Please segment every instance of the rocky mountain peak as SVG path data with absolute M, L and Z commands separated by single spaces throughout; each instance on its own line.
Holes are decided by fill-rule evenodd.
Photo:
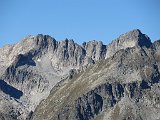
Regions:
M 80 46 L 71 39 L 66 39 L 62 41 L 56 41 L 55 39 L 48 35 L 39 34 L 34 36 L 32 35 L 28 36 L 21 41 L 14 45 L 5 47 L 0 49 L 0 70 L 2 71 L 0 74 L 0 80 L 5 81 L 9 85 L 24 93 L 19 99 L 15 98 L 19 102 L 14 108 L 15 111 L 19 110 L 19 108 L 22 108 L 22 113 L 17 115 L 17 119 L 24 118 L 29 112 L 34 110 L 41 100 L 46 98 L 49 94 L 51 90 L 54 86 L 60 86 L 66 79 L 70 78 L 74 78 L 74 74 L 78 74 L 79 71 L 83 72 L 92 64 L 98 65 L 100 69 L 94 68 L 94 69 L 100 72 L 95 72 L 95 75 L 92 80 L 97 79 L 97 73 L 101 73 L 106 68 L 106 70 L 103 75 L 107 75 L 106 74 L 114 76 L 116 75 L 127 74 L 124 72 L 130 72 L 128 76 L 136 76 L 136 72 L 129 70 L 123 71 L 124 68 L 120 69 L 120 71 L 118 66 L 126 67 L 130 65 L 130 61 L 134 58 L 131 57 L 134 56 L 137 61 L 136 57 L 137 53 L 130 55 L 132 52 L 136 52 L 143 47 L 149 48 L 152 43 L 149 38 L 139 30 L 135 29 L 120 36 L 108 45 L 104 45 L 102 41 L 98 41 L 94 40 L 87 42 L 85 42 Z M 160 53 L 158 52 L 160 48 L 160 42 L 156 42 L 152 45 L 155 49 L 156 57 L 149 56 L 151 58 L 155 58 L 160 64 Z M 122 62 L 121 56 L 123 56 L 117 52 L 121 50 L 121 49 L 126 49 L 128 56 L 123 58 L 128 58 L 127 60 Z M 118 64 L 113 68 L 107 70 L 109 62 Z M 115 61 L 121 61 L 121 64 L 126 62 L 127 66 L 121 65 L 117 65 L 120 63 Z M 89 75 L 86 71 L 86 76 L 92 76 L 92 68 Z M 101 63 L 96 61 L 102 60 L 102 66 L 107 65 L 101 69 Z M 108 58 L 107 62 L 103 64 L 104 58 Z M 133 66 L 137 65 L 138 61 L 134 62 L 133 60 Z M 111 59 L 113 55 L 116 55 L 115 59 Z M 97 86 L 98 81 L 92 86 Z M 122 50 L 123 55 L 127 55 L 123 51 L 126 51 Z M 131 48 L 131 52 L 127 49 L 126 48 Z M 23 108 L 26 104 L 29 105 L 25 108 Z M 84 83 L 83 88 L 85 88 L 86 83 Z M 93 95 L 93 98 L 98 96 L 97 95 Z M 149 59 L 144 58 L 146 62 Z M 3 113 L 9 113 L 7 110 Z M 76 88 L 80 88 L 79 84 Z M 93 80 L 88 82 L 93 83 Z M 159 69 L 160 65 L 157 65 Z M 119 73 L 115 73 L 118 71 L 119 69 Z M 134 73 L 133 75 L 129 75 L 132 73 Z M 83 78 L 81 82 L 83 83 Z M 138 50 L 134 50 L 138 48 Z M 103 76 L 104 78 L 107 76 Z M 10 102 L 10 98 L 8 101 Z
M 141 47 L 146 46 L 144 47 L 148 47 L 147 48 L 151 46 L 152 43 L 151 42 L 150 38 L 146 35 L 142 33 L 139 29 L 135 29 L 133 30 L 128 32 L 120 36 L 121 37 L 126 40 L 131 40 L 137 42 L 136 45 L 139 45 Z
M 50 36 L 48 35 L 39 34 L 34 36 L 32 35 L 30 35 L 28 36 L 18 43 L 15 45 L 19 45 L 17 46 L 19 47 L 23 46 L 24 48 L 24 46 L 32 48 L 37 48 L 35 47 L 42 48 L 54 47 L 56 43 L 56 40 Z
M 66 80 L 62 85 L 62 83 L 53 88 L 49 95 L 47 99 L 40 103 L 30 118 L 33 120 L 46 119 L 53 120 L 51 119 L 60 120 L 125 120 L 123 119 L 134 120 L 138 119 L 147 120 L 155 120 L 160 119 L 160 115 L 156 113 L 160 113 L 160 96 L 159 92 L 160 74 L 160 53 L 158 52 L 160 49 L 160 42 L 158 41 L 152 44 L 153 47 L 150 47 L 151 43 L 149 38 L 138 30 L 133 30 L 122 35 L 107 46 L 106 50 L 107 50 L 106 54 L 108 58 L 104 60 L 98 62 L 88 68 L 75 76 L 71 76 L 72 80 Z M 94 60 L 94 55 L 98 52 L 98 48 L 104 44 L 98 44 L 99 42 L 92 41 L 83 43 L 83 47 L 86 51 L 86 56 L 92 55 L 92 59 Z M 72 70 L 71 73 L 75 73 Z
M 35 36 L 33 40 L 34 40 L 34 44 L 36 44 L 36 46 L 40 49 L 48 48 L 52 48 L 55 49 L 56 45 L 56 40 L 50 36 L 49 35 L 37 34 L 39 35 Z
M 91 58 L 96 61 L 101 59 L 105 58 L 106 49 L 106 45 L 104 45 L 102 41 L 98 41 L 94 40 L 93 41 L 85 42 L 82 44 L 83 47 L 86 51 L 87 56 L 93 57 Z
M 67 49 L 68 47 L 72 47 L 76 44 L 75 43 L 73 39 L 69 39 L 67 38 L 64 40 L 59 42 L 59 45 L 62 46 L 64 46 L 62 47 Z
M 152 44 L 150 38 L 146 35 L 142 33 L 139 29 L 134 29 L 134 30 L 127 32 L 126 33 L 121 35 L 116 39 L 111 42 L 107 47 L 106 59 L 107 58 L 111 56 L 115 53 L 121 49 L 125 49 L 129 47 L 145 47 L 149 48 Z

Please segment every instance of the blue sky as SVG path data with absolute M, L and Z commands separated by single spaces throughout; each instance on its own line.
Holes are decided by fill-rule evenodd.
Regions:
M 85 41 L 94 40 L 100 40 L 107 44 L 120 35 L 128 31 L 136 28 L 140 29 L 143 33 L 147 34 L 153 41 L 160 38 L 160 0 L 0 0 L 0 47 L 6 44 L 11 44 L 15 43 L 25 37 L 29 35 L 35 35 L 41 33 L 50 35 L 57 40 L 62 40 L 66 38 L 73 39 L 80 44 Z

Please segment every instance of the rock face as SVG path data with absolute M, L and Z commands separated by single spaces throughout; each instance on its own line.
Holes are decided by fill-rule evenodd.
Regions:
M 12 105 L 12 101 L 17 105 L 13 105 L 13 112 L 15 109 L 14 119 L 24 119 L 28 115 L 30 111 L 34 111 L 35 107 L 38 105 L 41 100 L 46 98 L 49 94 L 50 90 L 59 82 L 71 77 L 74 73 L 79 72 L 77 70 L 81 71 L 90 65 L 95 63 L 97 60 L 104 59 L 105 57 L 106 46 L 101 42 L 91 41 L 87 43 L 85 47 L 81 46 L 77 44 L 72 40 L 67 39 L 63 41 L 59 42 L 47 35 L 40 34 L 36 36 L 28 36 L 18 43 L 14 45 L 6 46 L 0 49 L 1 56 L 0 57 L 0 66 L 1 72 L 0 76 L 2 83 L 3 83 L 20 92 L 24 94 L 18 98 L 10 94 L 4 94 L 1 99 L 7 98 L 8 102 Z M 5 93 L 12 91 L 13 90 L 8 91 L 4 89 L 0 89 Z M 10 101 L 10 97 L 16 100 L 11 101 Z M 22 112 L 17 114 L 17 109 Z M 6 111 L 1 113 L 7 113 Z
M 149 37 L 144 34 L 143 35 L 139 29 L 135 29 L 135 30 L 128 32 L 122 35 L 118 38 L 116 40 L 112 41 L 112 43 L 108 45 L 107 49 L 106 58 L 110 57 L 111 56 L 121 49 L 125 49 L 129 47 L 140 46 L 138 47 L 143 47 L 143 46 L 147 47 L 147 48 L 151 46 L 152 43 L 151 42 L 149 38 Z
M 86 69 L 86 71 L 78 74 L 73 77 L 73 79 L 69 80 L 57 87 L 57 86 L 53 88 L 48 98 L 40 103 L 36 109 L 32 117 L 33 120 L 43 119 L 50 120 L 52 119 L 57 120 L 117 120 L 130 119 L 134 120 L 136 119 L 151 120 L 155 120 L 160 119 L 160 99 L 159 101 L 160 96 L 159 91 L 160 93 L 160 75 L 158 67 L 159 65 L 156 60 L 156 50 L 153 46 L 149 48 L 143 47 L 134 47 L 121 50 L 116 53 L 110 58 L 97 63 Z
M 0 71 L 1 69 L 0 78 L 0 101 L 0 113 L 1 119 L 13 119 L 17 120 L 24 119 L 54 119 L 61 120 L 65 119 L 72 120 L 70 119 L 86 120 L 95 119 L 99 120 L 104 119 L 110 119 L 115 116 L 113 111 L 121 111 L 117 117 L 123 118 L 127 119 L 124 106 L 122 101 L 127 101 L 129 107 L 134 110 L 138 110 L 140 106 L 148 109 L 150 108 L 143 106 L 148 105 L 156 112 L 159 112 L 159 108 L 154 108 L 153 106 L 158 105 L 159 87 L 159 54 L 160 45 L 158 41 L 152 44 L 149 38 L 137 29 L 136 29 L 122 35 L 118 38 L 108 45 L 104 45 L 102 42 L 92 41 L 86 42 L 81 45 L 76 44 L 73 40 L 66 40 L 58 42 L 53 38 L 47 35 L 40 34 L 35 36 L 28 36 L 21 41 L 14 45 L 9 45 L 0 49 Z M 138 115 L 140 114 L 131 111 L 135 118 L 140 119 L 145 119 L 144 117 L 148 111 L 145 112 L 141 109 L 143 115 Z M 147 118 L 148 119 L 159 119 L 158 115 L 152 114 L 154 115 Z M 147 97 L 151 94 L 154 98 Z M 38 106 L 35 112 L 33 112 L 37 105 Z M 153 104 L 149 104 L 149 102 L 154 102 Z M 146 101 L 145 104 L 141 101 Z M 130 105 L 131 103 L 135 105 Z

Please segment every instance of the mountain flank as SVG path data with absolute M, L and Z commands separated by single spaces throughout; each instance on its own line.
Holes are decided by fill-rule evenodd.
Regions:
M 160 42 L 156 40 L 153 44 L 149 37 L 137 29 L 135 29 L 124 34 L 114 40 L 110 44 L 105 45 L 100 41 L 94 41 L 85 42 L 81 45 L 79 45 L 72 40 L 66 39 L 63 41 L 57 41 L 48 35 L 39 34 L 35 36 L 29 36 L 14 45 L 8 45 L 3 48 L 0 48 L 0 71 L 1 69 L 0 78 L 0 119 L 9 120 L 11 119 L 16 120 L 48 120 L 52 119 L 57 120 L 115 120 L 123 119 L 142 120 L 155 120 L 160 119 L 159 112 L 160 114 L 160 89 L 159 84 L 160 80 L 160 76 L 159 72 L 160 68 Z

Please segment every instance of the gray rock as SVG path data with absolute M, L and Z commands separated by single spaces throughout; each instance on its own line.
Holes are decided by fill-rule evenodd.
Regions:
M 150 39 L 147 35 L 140 33 L 142 32 L 138 29 L 136 29 L 131 31 L 130 31 L 122 35 L 115 40 L 107 46 L 107 50 L 106 57 L 107 58 L 111 56 L 115 53 L 121 49 L 125 49 L 129 47 L 139 46 L 142 47 L 144 46 L 148 48 L 150 47 L 152 43 L 151 43 Z
M 85 69 L 88 65 L 96 63 L 95 61 L 105 57 L 103 55 L 101 58 L 100 54 L 90 54 L 88 57 L 87 53 L 91 53 L 91 49 L 93 49 L 91 44 L 93 44 L 96 48 L 94 52 L 98 49 L 98 51 L 103 51 L 103 48 L 96 47 L 98 43 L 90 43 L 91 46 L 87 46 L 87 50 L 81 46 L 77 44 L 72 40 L 67 39 L 63 41 L 59 42 L 47 35 L 40 34 L 36 36 L 29 36 L 23 39 L 23 40 L 12 46 L 7 46 L 0 50 L 1 56 L 0 55 L 1 61 L 0 65 L 3 68 L 0 77 L 2 81 L 16 89 L 24 93 L 19 99 L 12 97 L 17 101 L 18 101 L 17 106 L 13 105 L 16 114 L 17 109 L 22 108 L 21 114 L 17 113 L 16 119 L 23 119 L 31 112 L 29 111 L 34 111 L 35 107 L 38 105 L 41 100 L 46 98 L 49 94 L 51 89 L 59 82 L 67 78 L 72 78 L 78 69 L 83 70 L 83 66 Z M 94 59 L 95 56 L 99 59 Z M 101 46 L 103 46 L 101 42 Z
M 51 120 L 49 119 L 62 120 L 121 120 L 126 119 L 151 120 L 155 120 L 160 119 L 160 115 L 157 113 L 160 113 L 160 93 L 159 85 L 160 81 L 160 75 L 158 67 L 160 65 L 156 61 L 156 52 L 151 46 L 150 48 L 137 46 L 134 47 L 125 49 L 117 52 L 111 57 L 95 64 L 86 69 L 85 71 L 80 73 L 67 82 L 67 80 L 57 88 L 53 88 L 53 89 L 47 99 L 41 102 L 36 109 L 33 115 L 33 120 L 44 119 Z
M 103 81 L 106 76 L 112 80 L 116 78 L 122 79 L 128 84 L 135 80 L 140 81 L 143 79 L 148 81 L 144 81 L 144 87 L 154 83 L 150 83 L 154 76 L 160 75 L 157 71 L 159 71 L 158 51 L 159 47 L 158 43 L 152 44 L 149 38 L 138 30 L 134 30 L 120 36 L 109 45 L 105 45 L 101 42 L 93 41 L 86 42 L 81 45 L 79 45 L 72 40 L 67 39 L 63 41 L 57 41 L 48 35 L 39 34 L 35 36 L 28 36 L 21 41 L 14 45 L 9 45 L 0 49 L 0 79 L 12 88 L 23 93 L 23 95 L 18 98 L 5 93 L 4 90 L 0 92 L 1 96 L 0 98 L 2 105 L 0 105 L 6 107 L 7 109 L 0 109 L 0 114 L 2 114 L 2 118 L 11 119 L 31 119 L 34 115 L 41 119 L 44 117 L 32 113 L 41 100 L 43 102 L 39 105 L 43 107 L 47 105 L 42 105 L 46 98 L 48 103 L 48 95 L 52 96 L 54 92 L 57 97 L 53 101 L 53 105 L 58 106 L 48 112 L 50 114 L 55 114 L 48 117 L 60 119 L 70 119 L 75 117 L 79 120 L 78 112 L 73 105 L 77 106 L 78 104 L 86 110 L 82 110 L 79 108 L 83 118 L 86 119 L 96 118 L 103 110 L 103 104 L 99 100 L 102 96 L 100 92 L 93 92 L 91 95 L 90 91 L 97 87 Z M 115 102 L 113 98 L 111 98 L 116 96 L 119 99 L 123 98 L 125 92 L 121 93 L 115 93 L 108 99 L 112 100 L 108 104 L 109 108 L 114 107 Z M 91 99 L 86 100 L 82 97 L 82 102 L 73 103 L 71 106 L 70 101 L 72 102 L 72 98 L 78 102 L 83 93 L 85 97 L 90 93 Z M 143 69 L 149 71 L 148 73 L 150 77 L 146 76 L 146 73 L 140 70 L 146 66 L 150 67 Z M 65 94 L 57 94 L 64 86 L 66 89 Z M 107 62 L 110 64 L 113 63 L 111 68 L 108 68 L 104 59 L 109 58 Z M 124 82 L 117 87 L 113 89 L 124 89 Z M 65 99 L 67 95 L 69 103 L 65 104 Z M 135 96 L 135 92 L 133 89 L 131 96 Z M 152 63 L 157 65 L 154 67 L 150 65 Z M 56 104 L 58 100 L 63 102 L 61 103 Z M 89 104 L 91 108 L 85 108 Z M 73 86 L 76 90 L 71 91 Z M 70 112 L 70 110 L 74 110 L 77 112 Z M 96 81 L 95 79 L 100 80 L 101 82 Z M 155 78 L 155 84 L 158 81 Z M 65 87 L 71 85 L 71 88 Z M 137 49 L 129 49 L 134 47 Z M 76 88 L 73 84 L 77 84 Z M 89 115 L 85 115 L 87 111 Z M 80 87 L 78 82 L 81 82 Z M 13 115 L 8 114 L 13 112 Z M 95 63 L 94 67 L 91 66 Z M 35 110 L 38 111 L 39 107 Z M 138 75 L 142 72 L 142 75 Z M 100 73 L 104 73 L 97 76 Z M 56 113 L 59 116 L 55 116 Z M 92 76 L 94 80 L 92 81 Z M 62 104 L 66 106 L 61 106 Z M 51 107 L 53 106 L 47 104 Z M 48 108 L 46 108 L 47 112 Z

